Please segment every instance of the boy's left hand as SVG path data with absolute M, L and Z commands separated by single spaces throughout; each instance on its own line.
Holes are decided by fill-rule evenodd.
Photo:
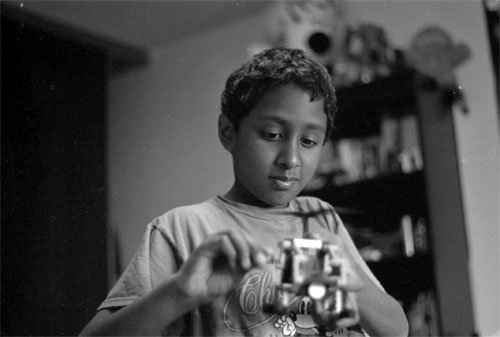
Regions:
M 355 315 L 339 319 L 337 314 L 327 310 L 324 311 L 320 301 L 313 301 L 312 316 L 316 323 L 324 326 L 330 329 L 343 328 L 352 326 L 357 324 L 359 320 L 359 315 L 357 311 L 356 292 L 360 291 L 363 285 L 362 281 L 355 271 L 353 264 L 354 260 L 349 252 L 345 248 L 343 241 L 339 236 L 336 236 L 331 240 L 329 242 L 338 246 L 342 252 L 343 256 L 342 267 L 341 265 L 343 275 L 338 284 L 339 290 L 344 291 L 347 297 L 344 306 L 346 311 L 350 311 L 355 313 Z

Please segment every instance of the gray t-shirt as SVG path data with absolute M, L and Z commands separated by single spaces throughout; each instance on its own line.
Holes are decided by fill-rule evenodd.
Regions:
M 330 205 L 316 198 L 308 197 L 297 197 L 284 209 L 267 209 L 236 203 L 220 197 L 215 197 L 202 203 L 176 208 L 153 220 L 148 226 L 135 256 L 98 310 L 113 307 L 123 307 L 142 297 L 160 284 L 170 275 L 176 272 L 198 245 L 209 235 L 229 229 L 237 229 L 250 234 L 259 239 L 265 247 L 274 248 L 277 256 L 278 252 L 277 243 L 284 239 L 299 238 L 303 236 L 304 231 L 314 232 L 326 241 L 335 233 L 343 239 L 346 247 L 375 282 L 380 285 L 360 256 L 344 226 Z M 223 296 L 206 305 L 201 306 L 187 314 L 173 324 L 163 334 L 167 336 L 254 336 L 263 337 L 286 336 L 341 336 L 364 335 L 359 326 L 349 329 L 338 329 L 334 331 L 328 331 L 314 323 L 309 313 L 309 299 L 305 297 L 296 297 L 291 308 L 291 313 L 287 315 L 267 313 L 263 308 L 273 297 L 273 284 L 279 280 L 280 270 L 271 262 L 265 269 L 251 270 L 240 284 Z

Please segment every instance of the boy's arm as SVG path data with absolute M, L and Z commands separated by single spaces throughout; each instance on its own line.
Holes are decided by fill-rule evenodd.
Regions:
M 408 336 L 408 322 L 402 307 L 395 299 L 384 291 L 368 274 L 373 275 L 364 262 L 351 239 L 344 226 L 339 226 L 339 234 L 342 238 L 345 246 L 345 255 L 354 272 L 359 278 L 363 285 L 356 294 L 357 303 L 360 316 L 360 326 L 371 336 Z
M 215 234 L 204 241 L 193 253 L 177 273 L 166 280 L 158 287 L 137 301 L 117 311 L 107 310 L 99 311 L 96 315 L 82 331 L 81 335 L 119 336 L 130 335 L 160 335 L 169 325 L 195 307 L 208 302 L 230 290 L 250 269 L 257 267 L 264 267 L 267 260 L 267 251 L 256 241 L 235 231 L 228 231 Z
M 100 310 L 81 332 L 80 336 L 158 336 L 172 323 L 191 309 L 187 301 L 185 302 L 179 297 L 177 287 L 176 276 L 173 276 L 162 285 L 139 300 L 118 310 L 112 309 L 108 309 Z
M 343 225 L 339 225 L 338 235 L 332 238 L 332 243 L 336 243 L 343 247 L 343 255 L 346 263 L 342 266 L 347 276 L 340 286 L 346 290 L 355 292 L 356 301 L 359 314 L 359 324 L 366 333 L 371 336 L 408 336 L 408 323 L 404 311 L 398 302 L 391 296 L 385 292 L 380 284 L 378 284 L 374 276 L 358 252 L 357 249 L 347 231 Z M 335 315 L 326 311 L 318 311 L 314 310 L 313 314 L 317 323 L 322 324 L 330 328 L 345 327 L 352 326 L 353 322 L 353 318 L 344 318 L 337 320 Z M 338 223 L 341 223 L 339 218 Z
M 391 296 L 386 293 L 369 278 L 366 273 L 359 265 L 355 263 L 353 268 L 363 284 L 361 288 L 356 294 L 357 303 L 360 317 L 360 326 L 371 336 L 408 336 L 408 323 L 401 305 Z

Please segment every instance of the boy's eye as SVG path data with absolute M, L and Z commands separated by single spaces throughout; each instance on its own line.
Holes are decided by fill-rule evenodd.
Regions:
M 262 132 L 262 135 L 265 139 L 270 140 L 277 140 L 281 138 L 281 134 L 277 132 L 271 132 L 266 131 Z
M 303 138 L 301 141 L 302 145 L 306 147 L 313 147 L 317 145 L 318 145 L 318 141 L 317 141 L 314 139 L 307 138 Z

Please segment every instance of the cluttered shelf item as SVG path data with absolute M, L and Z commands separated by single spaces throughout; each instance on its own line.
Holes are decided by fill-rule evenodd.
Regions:
M 332 185 L 337 186 L 349 185 L 356 182 L 369 180 L 373 178 L 395 176 L 397 181 L 399 173 L 410 173 L 424 170 L 424 162 L 421 147 L 418 112 L 415 101 L 416 92 L 422 82 L 422 77 L 410 69 L 406 69 L 369 83 L 361 83 L 341 88 L 337 91 L 338 96 L 339 108 L 332 137 L 325 144 L 322 157 L 314 178 L 305 189 L 306 193 L 317 191 Z

